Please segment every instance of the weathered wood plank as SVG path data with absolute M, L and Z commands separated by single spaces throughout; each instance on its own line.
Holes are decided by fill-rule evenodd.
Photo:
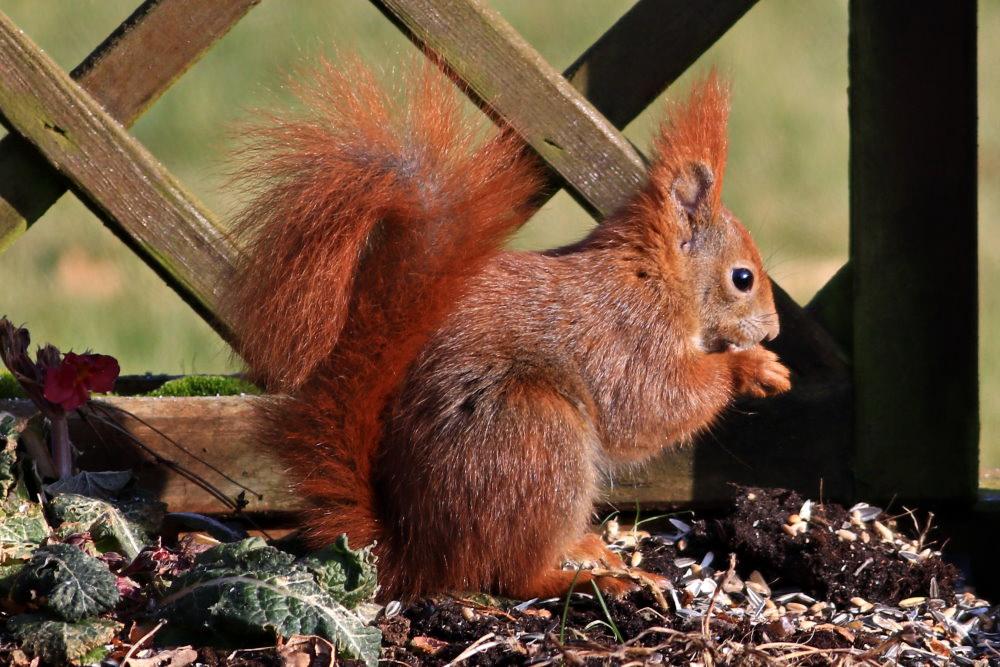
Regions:
M 5 123 L 30 140 L 65 177 L 88 205 L 124 241 L 161 275 L 200 315 L 225 334 L 225 328 L 212 312 L 217 300 L 221 273 L 236 258 L 236 251 L 209 212 L 173 178 L 167 170 L 19 30 L 5 15 L 0 14 L 0 107 Z
M 924 2 L 850 0 L 850 250 L 854 284 L 853 351 L 856 400 L 857 472 L 860 492 L 867 500 L 894 497 L 927 501 L 972 503 L 976 490 L 978 430 L 977 343 L 976 3 L 972 0 Z
M 706 7 L 676 0 L 641 0 L 570 66 L 563 75 L 584 97 L 580 98 L 560 83 L 558 73 L 496 13 L 478 0 L 372 0 L 412 41 L 441 55 L 452 71 L 469 86 L 469 93 L 479 105 L 498 113 L 514 126 L 551 170 L 550 190 L 537 202 L 539 206 L 563 185 L 588 211 L 600 218 L 612 212 L 627 199 L 644 176 L 637 167 L 635 150 L 614 128 L 623 128 L 752 6 L 757 0 L 725 0 Z M 565 138 L 566 128 L 586 127 L 585 144 Z M 600 174 L 598 188 L 593 185 L 595 174 Z M 568 124 L 565 117 L 578 119 Z
M 263 501 L 248 496 L 247 511 L 293 510 L 302 504 L 289 490 L 283 467 L 276 457 L 248 446 L 252 433 L 252 415 L 257 397 L 236 396 L 230 397 L 165 398 L 107 397 L 97 402 L 115 409 L 111 412 L 128 411 L 169 436 L 198 457 L 264 496 Z M 82 454 L 78 464 L 86 470 L 133 470 L 143 486 L 153 492 L 174 511 L 213 513 L 225 512 L 228 508 L 198 486 L 173 472 L 110 427 L 100 427 L 96 432 L 76 416 L 70 419 L 71 438 Z M 221 477 L 207 465 L 182 452 L 144 425 L 122 414 L 113 423 L 124 428 L 163 458 L 174 462 L 207 480 L 228 496 L 235 498 L 242 490 Z M 28 400 L 0 400 L 0 411 L 26 417 L 34 414 L 35 410 Z
M 247 510 L 253 512 L 293 511 L 302 507 L 302 501 L 289 490 L 284 467 L 274 452 L 259 451 L 247 445 L 254 440 L 253 409 L 262 397 L 238 396 L 230 397 L 168 398 L 112 397 L 100 399 L 99 403 L 132 413 L 164 433 L 207 462 L 265 497 L 261 500 L 251 498 Z M 717 445 L 711 450 L 712 465 L 704 466 L 704 454 L 689 446 L 667 452 L 652 464 L 620 472 L 602 494 L 599 501 L 630 509 L 638 502 L 645 508 L 724 504 L 733 492 L 729 482 L 744 480 L 752 470 L 755 479 L 815 492 L 815 474 L 818 468 L 831 469 L 826 458 L 813 448 L 750 446 L 734 456 Z M 71 437 L 83 454 L 79 464 L 87 470 L 134 469 L 141 483 L 167 502 L 172 511 L 224 512 L 227 508 L 193 483 L 177 475 L 107 427 L 96 432 L 75 417 L 71 421 Z M 116 421 L 162 457 L 181 465 L 211 482 L 232 498 L 241 490 L 222 478 L 207 465 L 184 454 L 138 421 L 123 416 Z M 27 417 L 35 412 L 28 400 L 0 400 L 0 411 Z
M 468 85 L 468 92 L 511 124 L 539 156 L 571 186 L 571 190 L 586 207 L 600 215 L 607 215 L 621 206 L 644 180 L 643 160 L 627 140 L 574 88 L 494 10 L 480 0 L 376 0 L 376 4 L 395 20 L 413 40 L 441 56 L 451 70 Z
M 113 118 L 128 127 L 260 0 L 147 0 L 70 74 Z M 67 182 L 39 156 L 35 148 L 19 135 L 11 134 L 0 141 L 0 253 L 32 225 L 67 189 Z
M 755 4 L 758 0 L 718 0 L 708 3 L 692 3 L 687 0 L 640 0 L 566 70 L 564 75 L 610 123 L 621 130 L 637 116 L 664 90 L 671 84 Z

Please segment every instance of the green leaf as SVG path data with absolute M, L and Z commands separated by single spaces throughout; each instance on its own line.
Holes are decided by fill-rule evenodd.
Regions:
M 15 451 L 20 434 L 26 425 L 25 421 L 6 416 L 0 419 L 0 561 L 7 565 L 13 560 L 26 560 L 37 547 L 49 534 L 49 528 L 40 504 L 26 499 L 28 495 L 19 482 L 17 460 Z M 9 571 L 0 578 L 5 578 Z
M 26 559 L 49 535 L 50 529 L 45 519 L 43 510 L 40 504 L 11 498 L 0 503 L 0 554 L 5 559 Z
M 11 414 L 0 413 L 0 494 L 5 495 L 16 480 L 14 469 L 16 462 L 16 456 L 15 452 L 19 435 L 24 426 L 24 422 L 15 418 Z
M 38 549 L 21 571 L 14 582 L 13 593 L 15 600 L 25 604 L 30 603 L 53 614 L 63 620 L 72 622 L 102 613 L 114 607 L 120 598 L 116 578 L 103 562 L 70 545 L 52 544 Z
M 329 594 L 348 608 L 353 608 L 360 603 L 371 599 L 374 595 L 376 587 L 376 574 L 370 546 L 357 550 L 351 550 L 348 546 L 347 535 L 341 535 L 334 543 L 321 550 L 310 555 L 300 562 L 315 576 L 317 581 Z
M 91 618 L 75 623 L 69 623 L 53 620 L 41 614 L 23 614 L 11 618 L 7 625 L 9 631 L 21 641 L 23 649 L 50 664 L 87 663 L 98 662 L 107 652 L 101 649 L 124 627 L 119 623 L 103 619 Z
M 174 581 L 161 602 L 161 614 L 170 623 L 157 637 L 158 642 L 170 644 L 207 643 L 221 647 L 239 647 L 274 640 L 275 635 L 315 634 L 334 642 L 344 656 L 363 660 L 370 665 L 376 665 L 381 641 L 380 631 L 365 625 L 361 619 L 334 598 L 327 584 L 337 581 L 360 581 L 363 577 L 334 574 L 326 569 L 339 567 L 336 557 L 325 561 L 311 559 L 309 565 L 295 562 L 292 556 L 269 546 L 260 538 L 252 538 L 239 542 L 221 545 L 199 555 L 194 567 Z M 322 584 L 317 579 L 316 572 L 321 572 Z
M 132 479 L 132 473 L 128 471 L 113 471 L 91 472 L 87 471 L 64 477 L 44 487 L 51 495 L 72 494 L 107 500 L 115 499 L 119 494 Z
M 49 512 L 54 522 L 58 523 L 57 533 L 61 538 L 76 533 L 89 532 L 98 550 L 102 552 L 115 551 L 132 560 L 146 546 L 152 543 L 150 536 L 162 518 L 163 506 L 159 503 L 150 504 L 144 500 L 140 505 L 118 502 L 114 503 L 74 494 L 63 494 L 55 497 L 49 504 Z

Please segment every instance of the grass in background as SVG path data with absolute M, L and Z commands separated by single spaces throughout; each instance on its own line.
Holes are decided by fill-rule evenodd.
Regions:
M 734 78 L 730 157 L 724 194 L 729 207 L 753 230 L 775 280 L 804 303 L 847 258 L 847 0 L 769 0 L 754 7 L 693 69 L 693 76 L 713 65 Z M 133 257 L 73 196 L 66 196 L 0 259 L 0 313 L 29 326 L 36 342 L 51 342 L 63 349 L 89 349 L 118 356 L 124 372 L 221 373 L 237 368 L 226 346 L 152 272 Z M 285 75 L 320 52 L 358 51 L 367 59 L 388 64 L 413 47 L 365 0 L 299 0 L 294 3 L 262 2 L 140 119 L 132 132 L 192 191 L 223 218 L 239 205 L 225 189 L 229 128 L 251 108 L 287 103 L 282 87 Z M 981 371 L 984 465 L 1000 467 L 1000 346 L 992 335 L 1000 326 L 1000 296 L 990 286 L 1000 281 L 1000 246 L 996 221 L 1000 212 L 1000 123 L 980 122 Z M 140 0 L 0 0 L 2 10 L 64 67 L 72 68 L 134 9 Z M 623 0 L 588 3 L 584 12 L 576 2 L 493 0 L 492 4 L 558 69 L 564 69 L 632 3 Z M 567 195 L 559 194 L 515 239 L 517 247 L 548 248 L 577 238 L 593 223 Z M 980 118 L 1000 118 L 1000 53 L 990 45 L 1000 36 L 1000 1 L 980 2 Z M 657 102 L 625 131 L 640 148 L 647 147 L 663 102 Z M 684 91 L 692 75 L 687 75 L 671 92 Z

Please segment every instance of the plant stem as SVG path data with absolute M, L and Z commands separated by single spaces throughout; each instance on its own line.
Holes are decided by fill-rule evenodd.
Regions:
M 57 475 L 59 479 L 73 475 L 73 449 L 69 434 L 67 414 L 63 414 L 58 416 L 49 418 L 51 429 L 51 446 Z

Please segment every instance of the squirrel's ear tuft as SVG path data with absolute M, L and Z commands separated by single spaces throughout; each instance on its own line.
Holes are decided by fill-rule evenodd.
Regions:
M 704 162 L 691 162 L 681 168 L 675 177 L 671 186 L 670 195 L 674 202 L 690 215 L 694 216 L 709 203 L 709 198 L 715 178 L 711 169 Z
M 686 102 L 669 104 L 666 118 L 662 124 L 654 147 L 655 151 L 649 173 L 652 186 L 664 194 L 668 195 L 691 214 L 707 205 L 712 211 L 720 205 L 723 173 L 725 168 L 727 149 L 727 123 L 729 107 L 729 86 L 712 70 L 704 79 L 694 85 Z

